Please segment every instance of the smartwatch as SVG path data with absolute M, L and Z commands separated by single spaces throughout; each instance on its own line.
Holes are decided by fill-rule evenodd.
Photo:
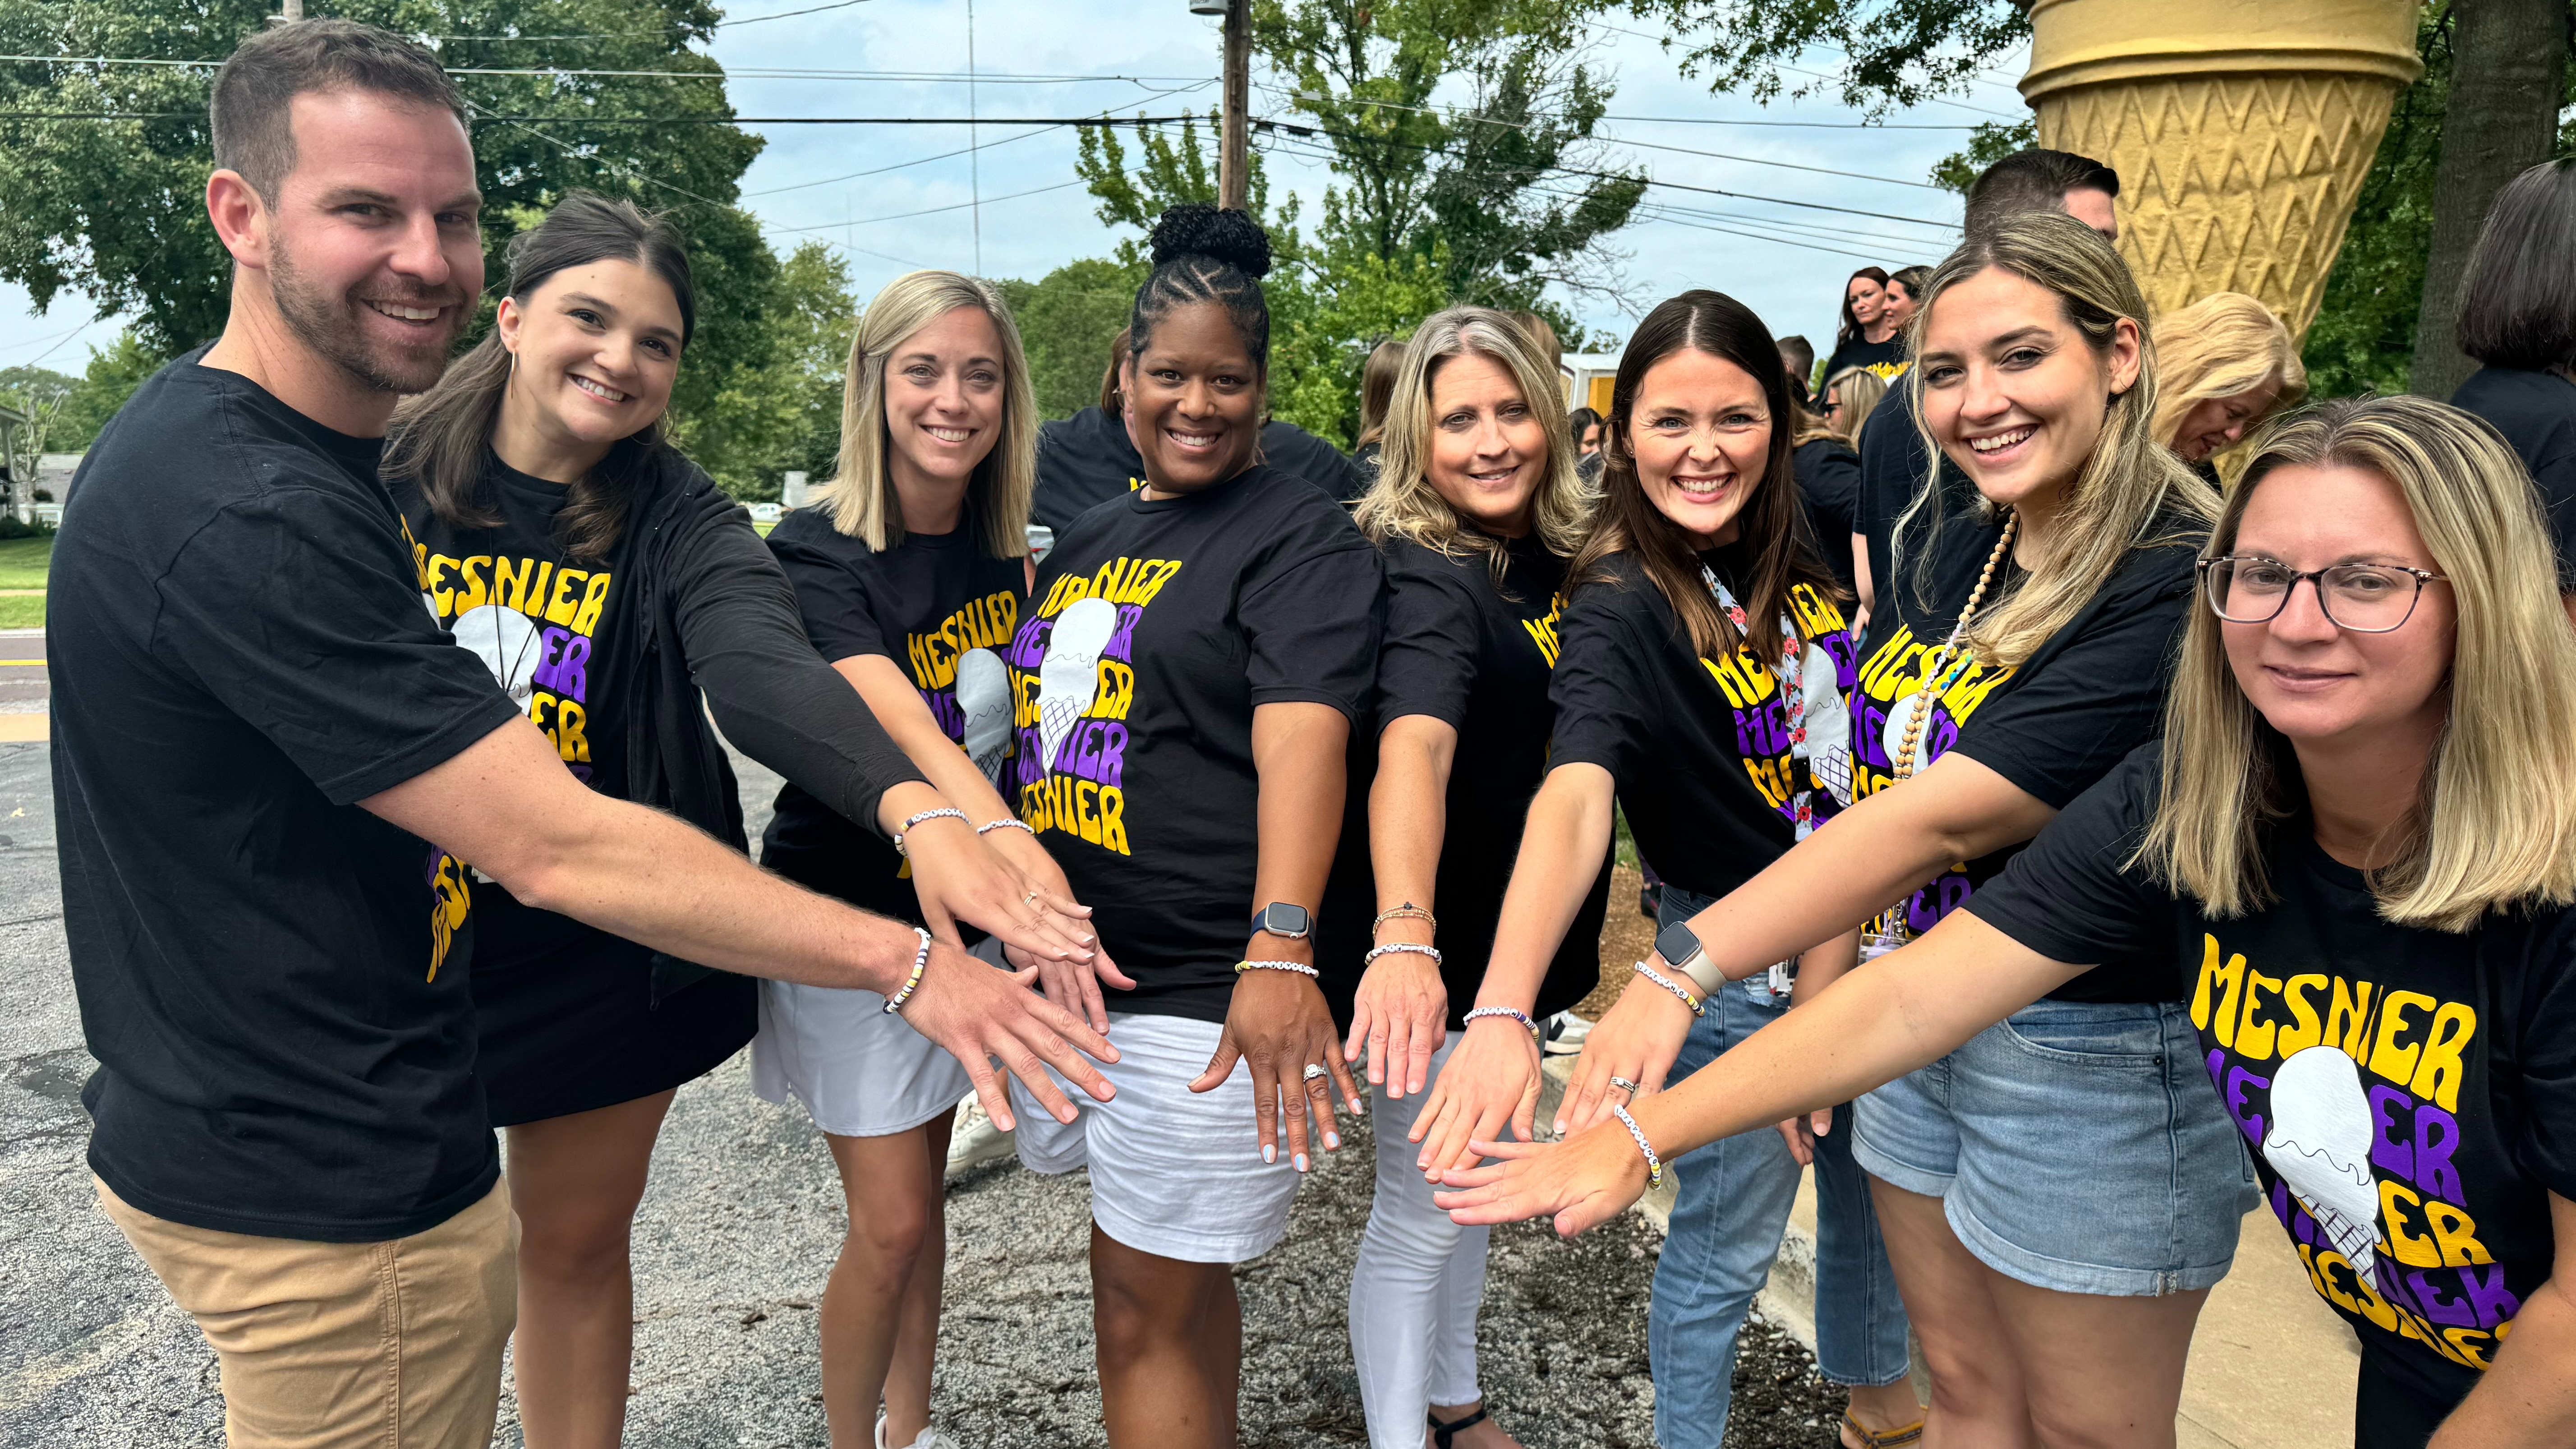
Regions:
M 1726 983 L 1723 973 L 1707 956 L 1698 937 L 1689 928 L 1686 922 L 1678 922 L 1659 931 L 1655 941 L 1655 949 L 1668 965 L 1688 978 L 1706 999 Z
M 1290 939 L 1303 939 L 1310 935 L 1312 918 L 1306 908 L 1295 904 L 1274 902 L 1263 907 L 1253 915 L 1251 924 L 1254 931 Z

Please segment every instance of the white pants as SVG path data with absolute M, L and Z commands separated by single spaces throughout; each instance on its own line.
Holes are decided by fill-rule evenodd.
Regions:
M 1485 1276 L 1489 1228 L 1460 1226 L 1434 1205 L 1433 1189 L 1415 1163 L 1420 1147 L 1406 1140 L 1425 1097 L 1462 1035 L 1453 1031 L 1432 1061 L 1425 1092 L 1391 1101 L 1382 1090 L 1376 1093 L 1376 1195 L 1356 1261 L 1349 1299 L 1349 1324 L 1372 1449 L 1421 1449 L 1429 1404 L 1458 1405 L 1477 1401 L 1476 1326 Z

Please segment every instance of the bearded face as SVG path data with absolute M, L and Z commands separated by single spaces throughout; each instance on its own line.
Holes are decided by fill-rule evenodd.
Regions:
M 299 264 L 295 246 L 283 229 L 271 239 L 268 282 L 280 315 L 302 343 L 371 391 L 399 394 L 418 394 L 437 381 L 466 318 L 468 300 L 455 286 L 430 287 L 415 279 L 383 271 L 354 285 L 338 285 Z

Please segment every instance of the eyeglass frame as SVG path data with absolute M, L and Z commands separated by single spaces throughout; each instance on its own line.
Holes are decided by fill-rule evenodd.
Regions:
M 2300 582 L 2312 583 L 2322 616 L 2340 631 L 2375 635 L 2395 632 L 2409 622 L 2421 599 L 2424 586 L 2432 582 L 2450 582 L 2447 576 L 2401 564 L 2335 564 L 2323 569 L 2307 571 L 2290 570 L 2291 579 L 2273 613 L 2258 619 L 2231 618 L 2223 613 L 2210 592 L 2211 571 L 2215 565 L 2257 561 L 2279 565 L 2279 561 L 2232 554 L 2199 559 L 2195 564 L 2200 586 L 2197 591 L 2215 616 L 2225 623 L 2266 625 L 2277 619 L 2286 609 Z M 2386 628 L 2375 629 L 2352 626 L 2335 617 L 2323 588 L 2323 574 L 2343 567 L 2365 567 L 2383 569 L 2413 576 L 2418 584 L 2405 614 Z

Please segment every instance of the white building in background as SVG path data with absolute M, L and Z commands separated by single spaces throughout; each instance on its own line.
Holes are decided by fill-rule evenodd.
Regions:
M 50 498 L 34 500 L 26 520 L 59 526 L 64 501 L 67 497 L 72 479 L 85 456 L 85 452 L 47 453 L 40 455 L 34 479 L 34 490 L 48 494 Z

